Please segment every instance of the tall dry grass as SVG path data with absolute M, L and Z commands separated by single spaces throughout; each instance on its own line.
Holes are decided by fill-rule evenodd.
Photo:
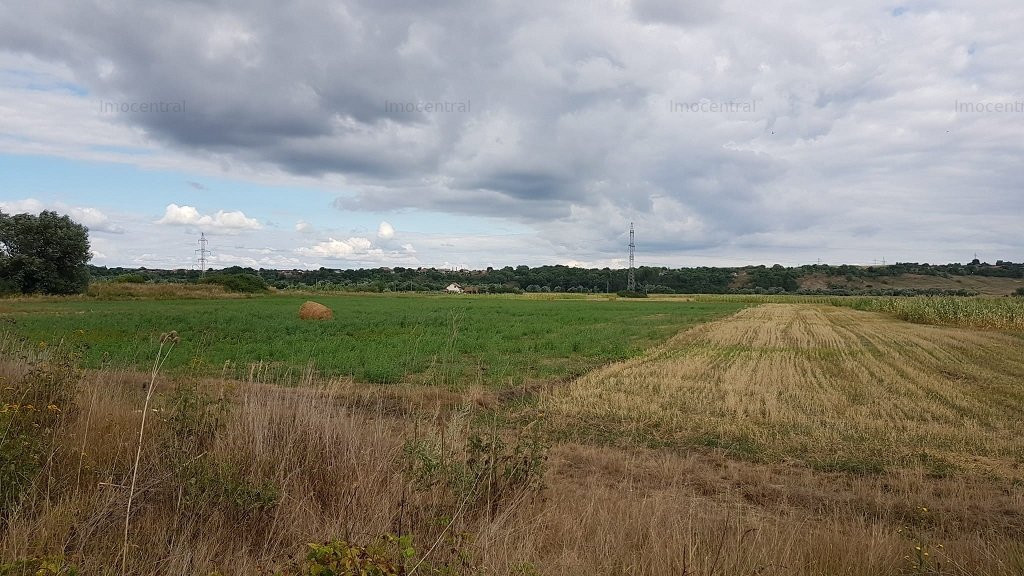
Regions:
M 165 283 L 143 284 L 106 282 L 95 282 L 90 284 L 86 297 L 113 300 L 134 300 L 138 299 L 155 300 L 182 299 L 198 299 L 244 297 L 248 296 L 243 294 L 227 292 L 223 286 L 212 284 L 185 284 Z
M 85 574 L 256 574 L 287 567 L 309 542 L 340 539 L 367 544 L 386 534 L 415 534 L 422 567 L 473 566 L 450 546 L 482 523 L 506 513 L 509 505 L 527 503 L 536 492 L 524 483 L 522 489 L 502 477 L 483 477 L 467 439 L 477 437 L 471 398 L 451 396 L 443 392 L 361 389 L 346 381 L 306 382 L 302 388 L 289 389 L 255 383 L 160 381 L 149 412 L 143 412 L 155 388 L 139 373 L 106 371 L 90 374 L 79 382 L 75 406 L 66 406 L 45 464 L 19 498 L 4 511 L 0 551 L 3 559 L 64 558 Z M 9 379 L 19 380 L 42 358 L 7 359 Z M 483 441 L 499 459 L 510 454 L 484 432 Z M 497 471 L 506 472 L 510 460 L 498 462 Z M 125 510 L 131 511 L 126 538 Z
M 167 300 L 198 299 L 249 298 L 254 295 L 229 292 L 222 286 L 214 284 L 194 284 L 162 283 L 142 284 L 107 282 L 92 282 L 85 294 L 53 296 L 45 295 L 22 295 L 4 296 L 3 300 L 23 301 L 64 302 L 71 300 Z
M 414 387 L 365 387 L 346 380 L 307 381 L 292 389 L 257 382 L 166 380 L 158 379 L 141 452 L 128 541 L 127 574 L 267 574 L 296 567 L 307 543 L 341 539 L 366 547 L 385 534 L 412 534 L 416 555 L 403 565 L 417 574 L 766 574 L 770 575 L 934 573 L 1012 575 L 1024 568 L 1021 492 L 979 476 L 930 477 L 924 470 L 909 468 L 874 476 L 825 473 L 791 462 L 740 461 L 719 450 L 682 450 L 605 446 L 555 439 L 548 416 L 520 403 L 511 409 L 480 390 L 465 394 Z M 152 388 L 144 374 L 109 369 L 90 373 L 74 372 L 76 397 L 61 414 L 44 465 L 16 503 L 5 512 L 0 530 L 0 565 L 34 557 L 60 558 L 84 574 L 120 574 L 124 519 L 143 406 Z M 19 383 L 47 358 L 39 353 L 3 357 L 0 373 L 7 383 Z M 527 463 L 544 465 L 544 446 L 552 442 L 541 477 L 521 474 Z M 782 347 L 795 343 L 779 332 L 760 344 Z M 819 339 L 825 333 L 809 327 L 794 339 Z

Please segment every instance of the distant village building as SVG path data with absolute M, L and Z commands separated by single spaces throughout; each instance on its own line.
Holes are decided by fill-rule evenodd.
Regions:
M 459 294 L 465 293 L 466 294 L 479 294 L 480 290 L 479 286 L 463 286 L 457 283 L 451 283 L 443 290 L 448 293 Z

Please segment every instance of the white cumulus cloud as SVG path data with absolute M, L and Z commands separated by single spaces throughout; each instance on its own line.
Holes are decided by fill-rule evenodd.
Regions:
M 207 230 L 232 231 L 261 229 L 261 225 L 256 219 L 248 217 L 241 211 L 228 211 L 221 210 L 211 215 L 201 214 L 195 207 L 186 205 L 180 206 L 173 203 L 166 207 L 164 216 L 155 222 L 158 224 L 184 226 L 195 226 Z
M 305 256 L 325 258 L 348 258 L 354 256 L 370 253 L 373 247 L 372 243 L 369 239 L 360 237 L 351 237 L 346 240 L 338 240 L 330 237 L 327 241 L 318 243 L 311 247 L 307 247 L 299 248 L 298 252 Z
M 6 202 L 0 202 L 0 210 L 7 213 L 12 214 L 28 213 L 35 214 L 45 209 L 44 204 L 33 198 Z
M 61 202 L 45 203 L 33 198 L 26 199 L 8 202 L 0 202 L 0 210 L 11 214 L 24 213 L 37 214 L 44 210 L 51 210 L 69 217 L 76 222 L 85 226 L 91 231 L 99 231 L 118 234 L 124 233 L 124 229 L 111 221 L 110 217 L 95 207 L 71 206 Z
M 104 213 L 96 208 L 88 207 L 68 207 L 67 213 L 72 219 L 86 226 L 91 230 L 101 231 L 119 234 L 124 232 L 123 228 L 111 222 L 109 217 Z
M 386 221 L 381 221 L 378 228 L 377 234 L 378 238 L 386 240 L 393 238 L 395 233 L 395 229 L 391 224 Z

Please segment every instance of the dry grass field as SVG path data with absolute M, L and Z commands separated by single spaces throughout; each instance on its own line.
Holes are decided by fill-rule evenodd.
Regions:
M 863 565 L 878 552 L 896 548 L 909 523 L 934 542 L 946 542 L 929 556 L 943 555 L 945 569 L 964 574 L 1021 573 L 1024 569 L 1024 449 L 1019 416 L 1024 408 L 1024 342 L 1019 335 L 911 324 L 880 315 L 833 306 L 766 304 L 684 332 L 648 356 L 597 370 L 558 390 L 541 403 L 563 438 L 627 450 L 637 446 L 662 447 L 667 463 L 691 462 L 684 484 L 737 497 L 746 504 L 741 513 L 758 519 L 768 509 L 772 518 L 793 514 L 809 525 L 826 525 L 839 532 L 867 529 L 861 540 L 843 542 L 865 552 L 865 557 L 835 571 L 796 570 L 777 573 L 893 573 L 899 566 L 895 557 L 871 568 Z M 728 459 L 733 482 L 705 468 L 702 446 Z M 772 560 L 792 568 L 801 554 L 783 546 Z
M 463 391 L 407 384 L 384 386 L 310 378 L 292 389 L 259 382 L 156 377 L 136 468 L 134 464 L 150 376 L 111 368 L 82 372 L 55 350 L 3 349 L 0 378 L 37 406 L 27 413 L 22 402 L 10 428 L 32 439 L 36 462 L 12 462 L 32 470 L 15 505 L 5 511 L 0 540 L 0 574 L 318 574 L 308 543 L 335 542 L 330 549 L 401 574 L 877 575 L 882 574 L 1018 575 L 1024 572 L 1024 448 L 1019 422 L 1024 403 L 1024 343 L 1018 335 L 904 323 L 882 314 L 812 304 L 767 304 L 685 331 L 644 356 L 601 368 L 569 383 L 518 393 L 477 386 Z M 133 502 L 124 539 L 129 495 Z
M 994 332 L 916 325 L 841 307 L 767 304 L 682 333 L 649 356 L 594 371 L 565 387 L 543 404 L 546 408 L 581 423 L 594 422 L 600 432 L 616 422 L 625 434 L 667 444 L 692 444 L 709 441 L 752 459 L 777 461 L 788 456 L 822 467 L 872 471 L 890 466 L 912 466 L 920 463 L 942 468 L 988 471 L 1021 477 L 1024 449 L 1016 417 L 1024 403 L 1024 345 L 1020 337 Z

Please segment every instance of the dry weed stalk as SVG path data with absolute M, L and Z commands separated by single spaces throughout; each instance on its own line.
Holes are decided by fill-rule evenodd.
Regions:
M 176 331 L 172 331 L 168 333 L 161 334 L 160 341 L 160 346 L 154 362 L 143 408 L 139 430 L 137 448 L 132 471 L 132 480 L 130 484 L 125 516 L 123 545 L 122 550 L 122 574 L 127 574 L 127 565 L 128 545 L 131 510 L 137 480 L 139 464 L 141 456 L 144 432 L 150 402 L 156 387 L 156 377 L 174 346 L 180 339 Z M 165 354 L 164 350 L 165 345 L 167 349 Z

